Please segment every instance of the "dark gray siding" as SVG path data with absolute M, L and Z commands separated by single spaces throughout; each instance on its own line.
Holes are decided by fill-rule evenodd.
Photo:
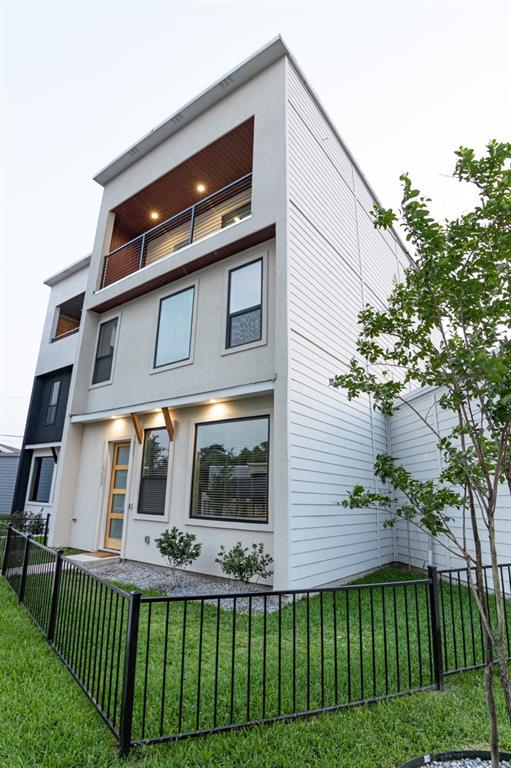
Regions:
M 31 465 L 32 450 L 24 448 L 27 445 L 57 443 L 61 441 L 64 425 L 72 371 L 72 365 L 35 378 L 34 382 L 26 425 L 23 445 L 16 482 L 12 506 L 13 511 L 24 510 Z M 55 419 L 52 424 L 48 424 L 46 417 L 51 385 L 57 378 L 61 382 L 58 402 Z
M 9 514 L 11 510 L 19 461 L 20 457 L 19 454 L 0 454 L 0 514 Z

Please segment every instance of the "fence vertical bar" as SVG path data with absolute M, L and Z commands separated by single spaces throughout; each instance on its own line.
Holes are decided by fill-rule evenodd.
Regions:
M 43 543 L 46 547 L 48 542 L 49 524 L 50 515 L 51 514 L 47 513 L 44 526 L 43 539 Z
M 428 577 L 430 581 L 429 588 L 429 593 L 433 650 L 434 672 L 435 680 L 438 690 L 443 690 L 444 681 L 441 636 L 440 615 L 438 587 L 438 575 L 436 567 L 432 566 L 428 566 Z
M 141 592 L 132 592 L 130 598 L 126 637 L 122 696 L 120 718 L 119 736 L 121 756 L 126 757 L 131 749 L 132 739 L 133 711 L 137 652 L 138 631 L 140 614 Z
M 10 523 L 7 529 L 7 533 L 5 545 L 4 550 L 2 565 L 1 574 L 4 578 L 6 575 L 7 567 L 9 559 L 10 551 L 10 547 L 12 532 L 12 527 Z
M 30 549 L 31 535 L 29 532 L 26 537 L 22 569 L 18 599 L 19 603 L 22 603 L 24 599 L 25 590 L 29 556 Z
M 56 623 L 57 612 L 62 566 L 64 551 L 58 549 L 55 564 L 55 568 L 52 582 L 50 608 L 48 621 L 47 638 L 48 642 L 53 642 Z

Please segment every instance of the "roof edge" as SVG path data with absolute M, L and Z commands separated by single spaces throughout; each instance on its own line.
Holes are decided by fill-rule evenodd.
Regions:
M 99 184 L 103 186 L 189 123 L 223 99 L 228 93 L 232 92 L 281 58 L 290 53 L 279 35 L 272 40 L 223 76 L 136 142 L 96 174 L 93 178 Z
M 91 259 L 91 254 L 90 254 L 73 263 L 67 267 L 44 280 L 44 284 L 50 287 L 52 287 L 63 280 L 81 270 L 89 266 Z

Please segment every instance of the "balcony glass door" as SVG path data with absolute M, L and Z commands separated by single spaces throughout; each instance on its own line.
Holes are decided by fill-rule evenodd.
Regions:
M 120 442 L 113 445 L 113 458 L 110 482 L 104 546 L 110 549 L 120 550 L 121 546 L 124 520 L 126 512 L 127 494 L 127 480 L 129 464 L 130 442 Z

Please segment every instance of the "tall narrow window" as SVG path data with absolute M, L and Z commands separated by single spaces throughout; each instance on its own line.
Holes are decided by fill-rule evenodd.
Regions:
M 139 514 L 160 516 L 164 514 L 169 458 L 169 438 L 167 430 L 163 429 L 151 429 L 145 431 L 141 477 L 138 507 Z
M 192 325 L 195 288 L 193 286 L 160 300 L 160 306 L 154 366 L 157 367 L 189 360 L 191 352 Z
M 30 502 L 49 503 L 50 497 L 55 462 L 53 456 L 35 456 L 30 496 Z
M 51 382 L 49 390 L 49 395 L 46 413 L 46 419 L 45 423 L 49 425 L 54 423 L 56 419 L 59 395 L 62 380 L 58 379 Z
M 228 307 L 227 336 L 227 347 L 231 348 L 258 341 L 262 339 L 262 286 L 263 264 L 262 258 L 250 263 L 229 271 Z
M 92 383 L 95 384 L 109 381 L 111 377 L 114 350 L 115 346 L 118 318 L 113 319 L 101 324 L 100 327 Z
M 269 441 L 269 416 L 196 424 L 192 492 L 191 517 L 245 522 L 268 523 Z

